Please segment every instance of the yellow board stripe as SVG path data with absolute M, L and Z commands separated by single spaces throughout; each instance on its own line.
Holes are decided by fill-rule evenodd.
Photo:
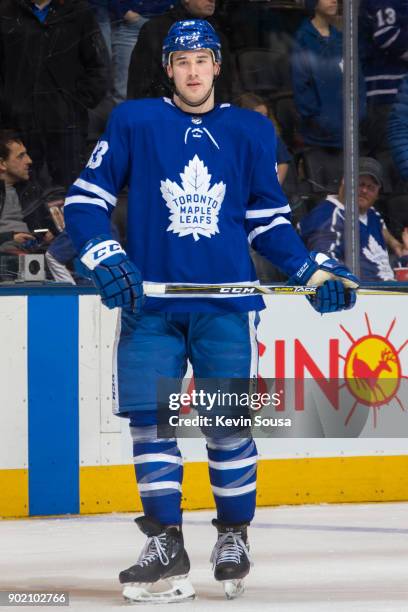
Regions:
M 0 517 L 4 518 L 28 516 L 29 509 L 28 498 L 28 469 L 8 469 L 6 470 L 0 470 Z
M 142 510 L 142 508 L 139 496 L 136 490 L 135 478 L 133 465 L 119 465 L 115 466 L 80 467 L 80 510 L 81 514 L 87 514 L 107 512 Z
M 408 455 L 400 456 L 339 457 L 261 460 L 258 465 L 258 488 L 257 505 L 268 506 L 286 504 L 399 501 L 408 501 Z M 81 514 L 126 511 L 141 511 L 142 507 L 136 488 L 133 465 L 80 467 L 80 490 Z M 6 518 L 28 516 L 28 470 L 0 470 L 0 516 Z M 183 489 L 183 507 L 190 510 L 214 507 L 206 462 L 185 463 Z
M 258 466 L 258 486 L 257 505 L 264 506 L 287 504 L 358 502 L 408 500 L 408 456 L 397 456 L 342 457 L 260 460 Z M 120 511 L 142 511 L 142 506 L 136 489 L 133 464 L 124 466 L 81 467 L 80 486 L 81 513 L 89 513 Z M 188 510 L 210 508 L 214 507 L 208 474 L 208 467 L 205 462 L 185 463 L 184 470 L 183 493 L 183 507 Z
M 408 500 L 408 455 L 402 456 L 331 457 L 325 458 L 264 460 L 259 463 L 258 505 L 326 503 L 392 501 Z

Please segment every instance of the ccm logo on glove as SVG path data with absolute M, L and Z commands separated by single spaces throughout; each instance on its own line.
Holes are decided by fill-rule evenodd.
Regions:
M 112 240 L 108 240 L 101 243 L 93 245 L 82 255 L 81 260 L 90 270 L 94 270 L 96 266 L 109 257 L 113 255 L 121 253 L 126 254 L 122 247 L 117 241 Z

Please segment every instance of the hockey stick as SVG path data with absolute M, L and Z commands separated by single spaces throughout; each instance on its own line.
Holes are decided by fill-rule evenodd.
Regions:
M 168 296 L 188 298 L 207 297 L 237 297 L 259 295 L 312 295 L 316 294 L 317 286 L 295 286 L 279 284 L 273 285 L 246 284 L 226 285 L 215 284 L 213 285 L 189 285 L 174 283 L 167 284 L 144 282 L 144 291 L 146 295 L 151 297 Z M 401 285 L 397 283 L 381 284 L 375 285 L 363 285 L 356 291 L 360 295 L 408 295 L 408 284 Z

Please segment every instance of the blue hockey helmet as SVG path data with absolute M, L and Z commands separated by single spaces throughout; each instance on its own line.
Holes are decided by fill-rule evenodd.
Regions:
M 201 49 L 210 49 L 213 53 L 215 62 L 220 64 L 222 60 L 221 51 L 221 44 L 217 33 L 208 21 L 197 19 L 178 21 L 172 25 L 164 41 L 162 49 L 162 63 L 165 68 L 169 63 L 171 54 L 176 51 L 191 51 Z

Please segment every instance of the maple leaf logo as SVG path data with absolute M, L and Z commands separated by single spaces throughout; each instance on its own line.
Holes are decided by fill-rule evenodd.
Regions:
M 218 215 L 225 196 L 226 186 L 222 181 L 211 186 L 211 174 L 196 154 L 185 168 L 184 172 L 180 173 L 181 185 L 168 179 L 161 181 L 161 193 L 171 213 L 169 218 L 171 222 L 166 231 L 172 231 L 182 237 L 192 234 L 195 241 L 199 240 L 200 236 L 210 237 L 219 232 L 218 225 Z
M 390 265 L 389 258 L 387 251 L 377 242 L 374 236 L 370 235 L 367 246 L 362 249 L 365 257 L 376 265 L 378 269 L 378 273 L 379 277 L 383 280 L 394 280 L 394 275 Z

